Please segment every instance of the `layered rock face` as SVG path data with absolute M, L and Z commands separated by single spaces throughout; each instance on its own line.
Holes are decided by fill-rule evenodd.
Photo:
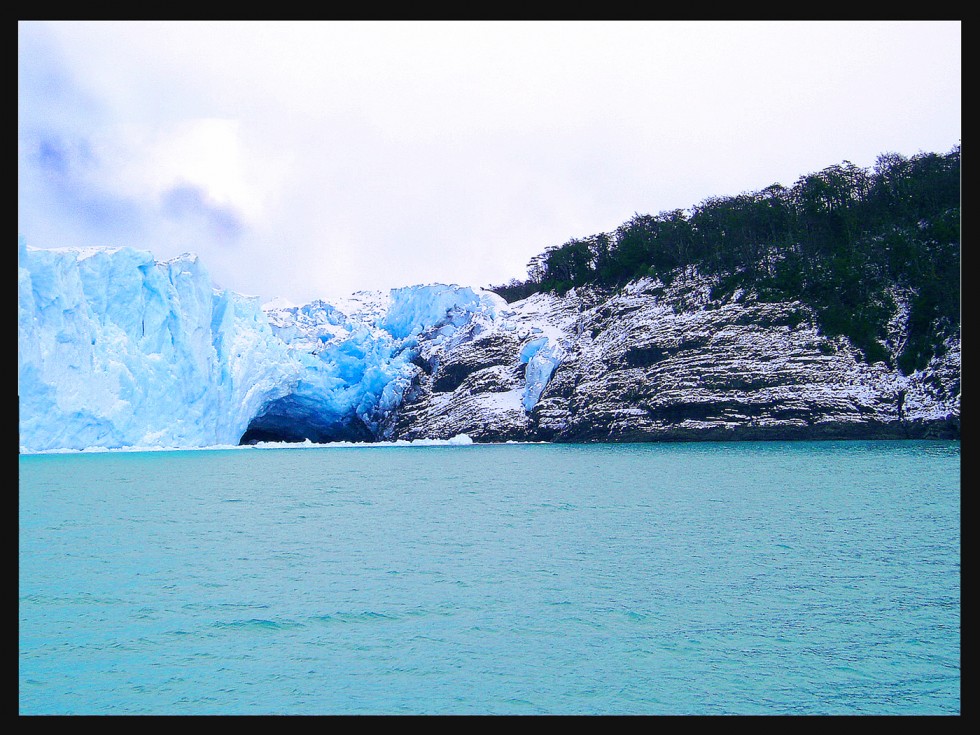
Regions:
M 427 356 L 423 345 L 421 369 L 398 414 L 398 436 L 444 438 L 463 431 L 477 440 L 612 441 L 859 438 L 954 438 L 959 436 L 960 350 L 958 339 L 925 370 L 906 377 L 881 362 L 869 366 L 845 338 L 827 339 L 815 327 L 811 310 L 799 303 L 760 303 L 741 293 L 726 301 L 710 301 L 710 282 L 689 273 L 667 288 L 658 281 L 637 281 L 616 295 L 583 290 L 560 297 L 541 294 L 503 309 L 496 331 L 473 338 L 448 353 Z M 551 369 L 539 398 L 528 405 L 528 386 L 542 376 L 538 362 Z M 888 345 L 894 349 L 902 340 L 900 317 Z

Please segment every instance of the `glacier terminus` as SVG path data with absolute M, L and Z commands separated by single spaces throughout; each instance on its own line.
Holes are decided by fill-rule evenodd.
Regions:
M 36 452 L 98 448 L 190 448 L 274 442 L 365 442 L 470 437 L 476 441 L 613 441 L 829 438 L 959 438 L 960 344 L 958 336 L 925 369 L 906 376 L 883 362 L 868 364 L 844 337 L 824 338 L 803 303 L 762 303 L 741 292 L 712 302 L 709 281 L 690 268 L 666 286 L 657 279 L 640 279 L 615 292 L 576 288 L 563 296 L 541 293 L 511 304 L 490 290 L 447 284 L 418 285 L 299 305 L 270 302 L 214 287 L 204 264 L 192 254 L 158 262 L 150 252 L 128 248 L 36 249 L 18 239 L 18 379 L 20 452 Z M 902 340 L 903 314 L 899 310 L 885 346 L 894 351 Z

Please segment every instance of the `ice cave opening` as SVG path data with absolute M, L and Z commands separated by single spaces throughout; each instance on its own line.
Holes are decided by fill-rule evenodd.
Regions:
M 270 402 L 253 418 L 239 441 L 239 445 L 251 445 L 263 442 L 283 442 L 296 443 L 308 440 L 314 443 L 345 442 L 373 442 L 376 438 L 360 418 L 355 415 L 341 416 L 325 411 L 322 405 L 306 397 L 295 395 L 289 395 Z

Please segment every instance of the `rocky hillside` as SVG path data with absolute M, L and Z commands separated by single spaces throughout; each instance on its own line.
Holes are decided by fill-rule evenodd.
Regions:
M 463 432 L 478 441 L 565 441 L 572 442 L 675 440 L 877 438 L 959 438 L 960 339 L 948 341 L 944 354 L 908 377 L 881 361 L 869 365 L 845 338 L 827 339 L 818 332 L 811 309 L 799 303 L 763 303 L 740 291 L 723 300 L 710 300 L 711 282 L 690 272 L 674 280 L 668 289 L 659 280 L 642 279 L 613 294 L 582 287 L 561 296 L 541 293 L 503 308 L 492 322 L 473 320 L 449 345 L 420 340 L 416 374 L 391 424 L 393 438 L 447 438 Z M 905 323 L 899 312 L 885 346 L 893 356 L 900 351 Z

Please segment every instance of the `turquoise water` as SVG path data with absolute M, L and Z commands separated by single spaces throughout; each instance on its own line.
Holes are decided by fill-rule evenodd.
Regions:
M 19 710 L 26 714 L 960 714 L 960 442 L 822 442 L 788 443 L 261 448 L 196 451 L 21 455 L 19 498 Z

